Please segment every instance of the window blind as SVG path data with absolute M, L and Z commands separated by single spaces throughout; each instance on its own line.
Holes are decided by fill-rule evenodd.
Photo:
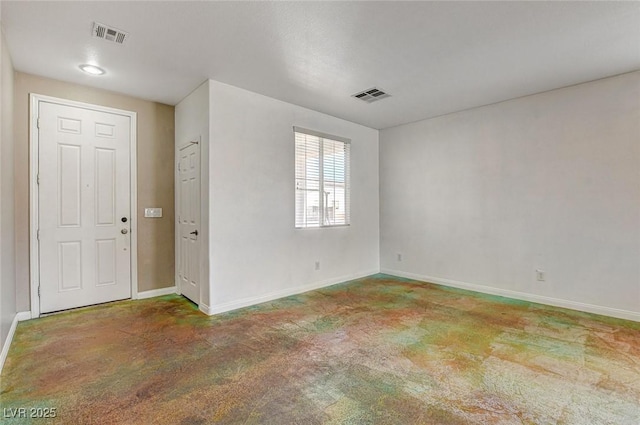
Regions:
M 295 143 L 295 224 L 296 228 L 317 227 L 350 225 L 350 140 L 296 127 L 294 127 Z

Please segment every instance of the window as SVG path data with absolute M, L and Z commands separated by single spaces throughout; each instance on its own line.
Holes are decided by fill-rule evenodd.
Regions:
M 313 131 L 294 127 L 295 143 L 295 228 L 338 226 L 350 225 L 350 140 Z

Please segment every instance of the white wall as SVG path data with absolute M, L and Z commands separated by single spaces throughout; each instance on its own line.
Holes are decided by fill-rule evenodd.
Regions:
M 199 238 L 200 244 L 200 298 L 199 307 L 207 313 L 210 300 L 209 236 L 209 206 L 211 199 L 206 195 L 209 191 L 209 179 L 208 156 L 210 151 L 209 144 L 210 125 L 209 120 L 209 82 L 206 81 L 178 104 L 175 108 L 175 137 L 176 153 L 175 158 L 179 158 L 178 150 L 188 142 L 200 138 L 201 166 L 201 214 L 201 226 Z M 176 284 L 179 285 L 178 272 L 178 259 L 176 255 Z M 176 254 L 179 246 L 179 234 L 176 230 Z M 178 190 L 178 182 L 176 182 L 176 195 Z M 179 207 L 176 203 L 176 212 Z
M 381 263 L 383 271 L 496 293 L 640 320 L 640 71 L 383 130 L 380 135 Z M 546 282 L 537 282 L 535 268 L 546 271 Z M 402 261 L 397 260 L 397 253 L 404 255 Z
M 7 348 L 5 343 L 12 332 L 12 326 L 16 313 L 15 278 L 15 249 L 14 226 L 14 181 L 13 98 L 13 69 L 11 59 L 0 26 L 0 146 L 0 354 L 0 368 L 1 370 Z
M 378 139 L 378 131 L 363 126 L 210 80 L 210 101 L 211 149 L 209 158 L 211 218 L 210 241 L 212 312 L 222 311 L 289 294 L 378 272 L 379 268 Z M 351 225 L 347 227 L 316 229 L 294 229 L 294 147 L 293 126 L 298 126 L 351 139 L 351 206 Z M 314 270 L 315 261 L 320 261 L 320 270 Z

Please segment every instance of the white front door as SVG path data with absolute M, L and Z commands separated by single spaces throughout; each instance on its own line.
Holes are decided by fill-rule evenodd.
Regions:
M 38 192 L 40 311 L 44 313 L 117 300 L 131 298 L 130 185 L 130 150 L 131 118 L 123 115 L 40 101 L 39 106 Z
M 200 224 L 200 151 L 199 142 L 194 141 L 181 148 L 178 155 L 178 185 L 177 189 L 178 205 L 177 217 L 178 221 L 179 246 L 178 273 L 180 285 L 180 292 L 198 305 L 200 301 L 200 262 L 199 258 L 200 246 L 199 238 Z

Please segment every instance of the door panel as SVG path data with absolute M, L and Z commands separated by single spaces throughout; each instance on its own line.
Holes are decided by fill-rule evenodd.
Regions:
M 116 258 L 117 256 L 116 239 L 111 239 L 107 240 L 96 240 L 96 285 L 100 286 L 103 285 L 112 285 L 116 284 Z
M 82 246 L 81 241 L 67 241 L 63 242 L 58 242 L 58 269 L 59 273 L 58 284 L 58 290 L 61 292 L 82 289 Z
M 115 198 L 116 194 L 115 189 L 116 182 L 115 167 L 115 150 L 111 149 L 96 149 L 96 165 L 95 169 L 96 181 L 96 225 L 101 226 L 113 226 L 116 224 L 115 219 Z
M 130 214 L 130 117 L 42 101 L 39 104 L 39 162 L 38 209 L 40 261 L 40 309 L 43 313 L 127 298 L 131 298 Z M 128 218 L 126 223 L 121 222 L 122 217 Z
M 200 222 L 200 151 L 198 143 L 193 143 L 179 150 L 178 167 L 179 182 L 178 187 L 178 217 L 179 247 L 180 251 L 178 269 L 180 285 L 180 292 L 185 296 L 199 305 L 200 299 L 200 244 L 199 240 Z
M 81 192 L 80 183 L 81 165 L 80 164 L 80 146 L 64 145 L 58 145 L 58 168 L 59 172 L 58 185 L 59 227 L 76 227 L 80 226 Z

